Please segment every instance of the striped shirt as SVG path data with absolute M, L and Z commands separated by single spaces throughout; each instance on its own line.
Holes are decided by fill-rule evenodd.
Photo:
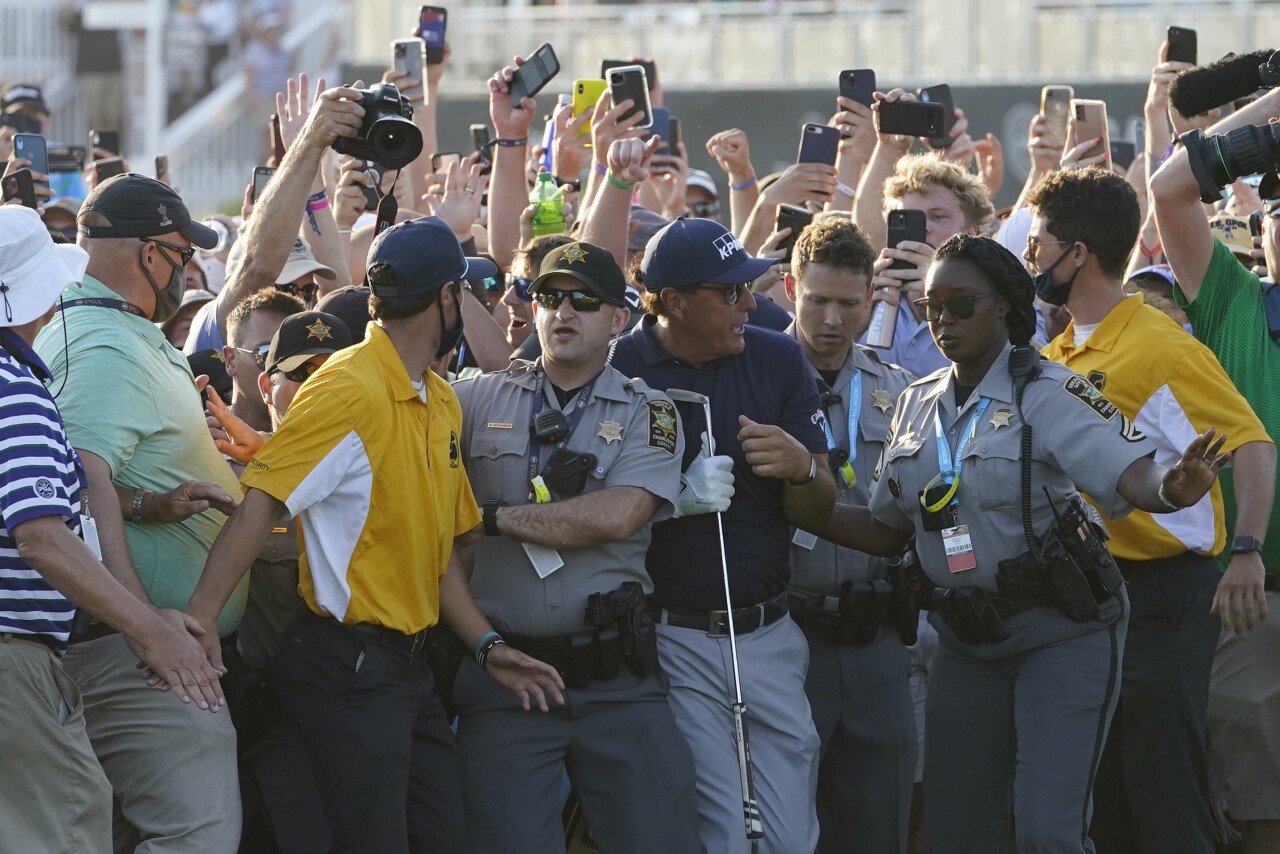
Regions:
M 21 523 L 44 516 L 62 516 L 75 534 L 80 535 L 80 494 L 84 484 L 78 458 L 68 440 L 58 410 L 42 380 L 49 377 L 48 370 L 35 352 L 12 329 L 0 328 L 0 523 L 0 632 L 46 636 L 66 643 L 76 608 L 35 569 L 21 559 L 11 530 Z

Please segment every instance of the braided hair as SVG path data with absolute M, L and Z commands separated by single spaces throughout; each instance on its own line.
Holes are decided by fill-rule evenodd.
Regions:
M 1029 343 L 1036 330 L 1035 295 L 1032 279 L 1020 260 L 1010 251 L 993 239 L 960 233 L 946 240 L 937 250 L 934 256 L 933 264 L 952 258 L 966 259 L 981 270 L 992 283 L 997 293 L 1005 298 L 1010 307 L 1006 320 L 1010 342 L 1017 346 Z

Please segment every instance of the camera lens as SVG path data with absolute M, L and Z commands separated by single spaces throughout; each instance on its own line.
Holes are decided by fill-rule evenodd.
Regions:
M 1205 136 L 1200 130 L 1189 132 L 1179 137 L 1187 150 L 1192 171 L 1197 180 L 1203 201 L 1211 203 L 1221 198 L 1220 189 L 1240 177 L 1276 171 L 1280 166 L 1280 127 L 1273 124 L 1241 127 L 1222 135 Z
M 399 116 L 392 116 L 379 119 L 373 123 L 368 136 L 370 152 L 370 159 L 387 169 L 398 169 L 404 167 L 418 157 L 423 147 L 423 140 L 420 132 L 412 122 Z

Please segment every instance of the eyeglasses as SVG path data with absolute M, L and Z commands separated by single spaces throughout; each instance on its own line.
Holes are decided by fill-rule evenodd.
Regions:
M 560 307 L 566 298 L 570 300 L 570 305 L 575 312 L 596 312 L 602 309 L 603 302 L 602 298 L 580 291 L 566 291 L 555 289 L 541 290 L 532 296 L 540 307 L 553 310 Z
M 688 205 L 689 213 L 696 218 L 710 218 L 720 214 L 720 207 L 717 201 L 705 201 L 703 202 L 695 202 Z
M 246 354 L 252 356 L 259 369 L 264 369 L 270 348 L 270 344 L 266 343 L 259 346 L 255 351 L 237 347 L 231 347 L 234 351 Z
M 308 361 L 294 370 L 286 372 L 279 372 L 284 378 L 297 383 L 303 383 L 320 368 L 323 363 L 318 364 Z
M 912 301 L 915 306 L 925 312 L 927 319 L 933 321 L 940 319 L 944 308 L 954 319 L 963 320 L 971 318 L 975 312 L 976 302 L 980 299 L 997 296 L 996 292 L 992 291 L 983 293 L 959 295 L 944 299 L 939 299 L 927 297 Z
M 1038 253 L 1041 247 L 1049 245 L 1069 245 L 1073 241 L 1041 241 L 1028 237 L 1026 243 L 1026 250 L 1024 257 L 1028 265 L 1034 270 L 1038 272 L 1037 261 Z
M 498 282 L 497 277 L 487 277 L 482 280 L 484 288 L 486 292 L 495 292 L 502 289 Z
M 710 290 L 719 292 L 725 304 L 731 306 L 737 304 L 743 291 L 754 292 L 754 280 L 753 282 L 728 285 L 704 284 L 693 286 L 693 290 Z
M 528 302 L 533 299 L 529 292 L 529 288 L 534 280 L 531 278 L 518 277 L 513 274 L 508 273 L 505 277 L 505 283 L 508 288 L 514 288 L 518 297 L 522 300 Z
M 180 267 L 185 267 L 191 260 L 197 250 L 194 246 L 184 246 L 152 238 L 143 237 L 138 239 L 145 243 L 151 243 L 178 253 L 181 259 Z M 165 256 L 168 261 L 172 264 L 172 260 Z

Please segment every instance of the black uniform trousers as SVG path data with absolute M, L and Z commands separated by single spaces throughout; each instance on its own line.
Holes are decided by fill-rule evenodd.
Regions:
M 1214 850 L 1208 789 L 1206 747 L 1209 680 L 1220 629 L 1219 619 L 1209 611 L 1220 573 L 1215 559 L 1187 552 L 1173 558 L 1145 561 L 1117 560 L 1126 580 L 1132 608 L 1124 657 L 1121 696 L 1094 785 L 1094 811 L 1090 834 L 1099 854 L 1211 854 Z
M 459 762 L 454 737 L 433 687 L 432 673 L 420 653 L 412 654 L 407 645 L 389 644 L 309 612 L 296 618 L 283 632 L 271 674 L 283 708 L 301 736 L 313 768 L 332 839 L 331 852 L 395 854 L 465 851 Z

